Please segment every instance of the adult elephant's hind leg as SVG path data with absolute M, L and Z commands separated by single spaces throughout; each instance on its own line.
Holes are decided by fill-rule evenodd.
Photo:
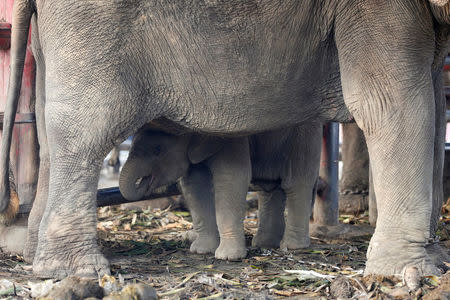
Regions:
M 432 78 L 430 70 L 434 49 L 434 42 L 432 22 L 426 7 L 413 2 L 404 6 L 395 1 L 388 1 L 376 5 L 376 10 L 364 1 L 354 7 L 355 11 L 347 13 L 347 19 L 337 19 L 336 39 L 339 55 L 343 91 L 345 102 L 358 124 L 364 132 L 368 147 L 378 210 L 377 228 L 369 244 L 365 274 L 400 275 L 408 267 L 416 267 L 423 274 L 434 274 L 439 273 L 426 252 L 425 246 L 430 236 L 430 220 L 432 208 L 433 163 L 435 124 L 435 107 Z M 383 33 L 388 28 L 397 28 L 388 39 Z M 391 16 L 395 10 L 395 17 Z

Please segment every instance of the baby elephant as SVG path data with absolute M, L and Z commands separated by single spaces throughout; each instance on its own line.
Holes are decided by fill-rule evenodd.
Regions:
M 120 175 L 120 189 L 124 197 L 130 200 L 137 200 L 159 187 L 173 183 L 181 177 L 180 186 L 192 215 L 195 230 L 198 236 L 191 246 L 191 252 L 198 253 L 215 252 L 216 258 L 233 260 L 245 257 L 246 253 L 243 223 L 246 209 L 245 198 L 250 181 L 259 191 L 259 223 L 257 233 L 253 240 L 253 245 L 266 248 L 279 247 L 290 249 L 309 247 L 309 221 L 315 183 L 318 176 L 321 142 L 321 124 L 313 123 L 254 135 L 247 138 L 221 138 L 195 134 L 171 135 L 145 126 L 134 137 L 128 158 Z M 286 226 L 284 215 L 285 202 L 287 209 Z

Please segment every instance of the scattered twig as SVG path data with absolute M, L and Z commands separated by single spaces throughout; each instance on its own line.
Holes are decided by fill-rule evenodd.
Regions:
M 219 292 L 219 293 L 206 297 L 200 298 L 197 299 L 199 300 L 203 300 L 216 299 L 221 297 L 222 295 L 223 297 L 223 292 Z
M 174 289 L 177 289 L 181 287 L 185 284 L 195 276 L 201 272 L 199 271 L 195 272 L 194 272 L 190 274 L 186 275 L 185 279 L 179 284 L 174 287 Z
M 330 264 L 320 263 L 314 262 L 310 262 L 301 260 L 297 260 L 298 263 L 311 265 L 315 266 L 313 265 L 319 265 L 319 266 L 332 268 L 340 271 L 342 269 L 338 267 Z
M 337 276 L 331 275 L 327 275 L 321 274 L 315 271 L 309 270 L 284 270 L 284 272 L 291 274 L 299 275 L 306 278 L 315 277 L 325 279 L 333 279 Z
M 174 295 L 181 292 L 185 290 L 187 288 L 180 288 L 178 289 L 174 289 L 164 293 L 159 293 L 158 296 L 159 298 L 169 296 Z
M 359 279 L 351 277 L 348 277 L 357 283 L 359 287 L 363 290 L 366 295 L 368 292 L 366 288 L 361 282 Z
M 313 291 L 314 293 L 318 293 L 319 292 L 327 286 L 328 286 L 328 283 L 324 283 L 326 284 L 323 284 Z

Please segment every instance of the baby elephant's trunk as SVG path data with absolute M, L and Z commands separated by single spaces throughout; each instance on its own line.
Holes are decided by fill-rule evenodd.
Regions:
M 130 201 L 136 201 L 142 199 L 145 195 L 148 189 L 144 186 L 145 182 L 143 182 L 144 178 L 139 176 L 138 170 L 138 166 L 134 163 L 128 161 L 123 167 L 120 174 L 119 184 L 119 188 L 121 193 L 123 197 Z

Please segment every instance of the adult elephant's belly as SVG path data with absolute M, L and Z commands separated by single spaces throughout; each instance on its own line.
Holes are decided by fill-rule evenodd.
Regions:
M 312 56 L 305 60 L 294 54 L 295 45 L 288 49 L 274 49 L 263 56 L 257 53 L 250 54 L 240 48 L 235 49 L 234 53 L 230 50 L 225 53 L 213 50 L 204 45 L 204 48 L 194 49 L 183 48 L 174 52 L 180 55 L 167 54 L 162 57 L 155 57 L 150 65 L 154 65 L 156 70 L 164 70 L 163 76 L 154 76 L 149 83 L 149 87 L 160 87 L 168 98 L 157 101 L 159 103 L 166 103 L 170 110 L 163 116 L 182 125 L 202 132 L 218 134 L 249 134 L 288 126 L 306 121 L 323 117 L 324 112 L 332 108 L 339 109 L 344 106 L 340 90 L 339 76 L 329 76 L 330 73 L 339 74 L 334 59 L 325 59 L 320 56 Z M 261 43 L 255 42 L 251 49 L 262 47 Z M 189 57 L 179 58 L 189 52 Z M 230 43 L 222 46 L 231 48 Z M 327 69 L 331 65 L 335 69 Z M 174 66 L 173 61 L 179 61 Z
M 164 91 L 160 94 L 169 97 L 158 102 L 167 104 L 168 112 L 163 116 L 185 126 L 204 132 L 219 134 L 242 134 L 258 132 L 299 123 L 303 121 L 321 116 L 326 98 L 338 98 L 340 91 L 336 91 L 335 96 L 327 86 L 340 89 L 337 56 L 332 39 L 328 40 L 327 32 L 321 32 L 309 15 L 303 14 L 297 1 L 288 1 L 279 7 L 272 2 L 247 10 L 239 10 L 231 6 L 214 4 L 210 7 L 200 7 L 198 11 L 167 19 L 154 19 L 147 24 L 145 43 L 147 54 L 135 60 L 136 66 L 130 70 L 141 70 L 143 66 L 147 67 L 146 77 L 149 90 Z M 125 53 L 137 53 L 131 49 Z M 252 1 L 242 1 L 243 5 Z M 133 59 L 123 59 L 129 63 Z M 138 33 L 126 35 L 138 36 Z M 198 18 L 190 17 L 199 14 Z
M 343 105 L 333 105 L 329 103 L 341 98 L 337 52 L 330 30 L 332 18 L 324 20 L 307 12 L 317 9 L 314 1 L 300 1 L 289 0 L 282 3 L 278 1 L 254 1 L 194 1 L 192 8 L 178 1 L 170 5 L 163 5 L 158 1 L 121 2 L 120 10 L 113 12 L 109 6 L 99 2 L 83 2 L 84 14 L 77 13 L 81 8 L 72 10 L 59 3 L 50 6 L 43 4 L 50 12 L 60 11 L 64 17 L 64 22 L 56 18 L 40 19 L 39 27 L 48 35 L 42 46 L 45 57 L 51 57 L 46 65 L 46 83 L 49 101 L 59 101 L 69 95 L 74 99 L 90 97 L 97 107 L 115 107 L 109 112 L 112 122 L 118 119 L 119 111 L 126 112 L 131 127 L 140 125 L 142 120 L 150 121 L 159 117 L 164 117 L 189 128 L 206 133 L 233 135 L 255 133 L 299 123 L 322 116 L 329 107 L 338 110 Z M 87 31 L 87 24 L 96 28 L 94 40 L 90 34 L 79 34 Z M 127 26 L 116 26 L 122 19 L 134 20 Z M 73 24 L 71 32 L 67 32 L 67 24 Z M 75 102 L 71 106 L 82 105 L 83 101 Z M 328 15 L 319 10 L 318 15 Z
M 187 103 L 189 106 L 178 115 L 182 118 L 173 117 L 172 120 L 182 125 L 193 128 L 206 133 L 225 134 L 249 134 L 287 126 L 301 122 L 311 118 L 318 118 L 318 103 L 302 101 L 302 97 L 296 94 L 292 90 L 290 94 L 283 92 L 274 95 L 273 90 L 262 90 L 256 92 L 230 95 L 218 95 L 204 98 L 196 97 L 196 104 Z M 308 96 L 303 99 L 311 99 Z

